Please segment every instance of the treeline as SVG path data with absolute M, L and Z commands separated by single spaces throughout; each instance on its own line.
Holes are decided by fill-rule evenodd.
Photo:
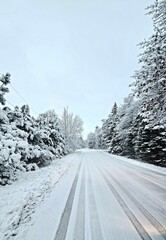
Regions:
M 141 160 L 161 166 L 166 166 L 166 0 L 156 0 L 155 3 L 147 8 L 148 13 L 152 16 L 154 27 L 154 33 L 146 40 L 139 44 L 142 50 L 142 52 L 139 57 L 140 69 L 136 71 L 133 77 L 135 80 L 132 85 L 132 92 L 129 96 L 125 98 L 123 104 L 118 107 L 116 103 L 114 105 L 107 119 L 104 120 L 101 130 L 97 127 L 96 131 L 88 136 L 88 145 L 92 148 L 106 148 L 110 153 L 122 155 Z
M 5 105 L 5 93 L 9 91 L 8 86 L 10 83 L 10 74 L 8 74 L 0 76 L 0 104 L 5 107 L 0 108 L 0 184 L 3 185 L 8 184 L 15 180 L 20 171 L 30 171 L 49 164 L 53 159 L 61 157 L 73 151 L 77 148 L 82 147 L 84 143 L 82 137 L 83 123 L 79 116 L 75 116 L 66 108 L 60 118 L 57 115 L 53 109 L 41 114 L 36 118 L 30 115 L 30 109 L 28 105 L 23 105 L 20 109 L 17 105 L 13 110 L 6 106 Z

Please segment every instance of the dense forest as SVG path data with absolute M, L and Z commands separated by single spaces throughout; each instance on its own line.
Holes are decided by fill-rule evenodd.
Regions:
M 0 77 L 0 103 L 3 107 L 0 110 L 0 184 L 2 185 L 9 184 L 16 179 L 19 172 L 22 171 L 31 171 L 41 167 L 49 165 L 52 160 L 63 156 L 74 151 L 76 148 L 82 147 L 83 141 L 82 137 L 83 123 L 79 116 L 75 116 L 69 112 L 68 108 L 64 109 L 62 116 L 58 117 L 53 109 L 41 114 L 36 118 L 30 115 L 30 109 L 28 105 L 23 105 L 20 109 L 17 105 L 13 110 L 6 106 L 5 94 L 9 91 L 8 85 L 10 84 L 10 74 L 8 73 Z
M 107 119 L 103 120 L 102 128 L 96 127 L 95 133 L 90 133 L 87 140 L 90 148 L 102 148 L 107 149 L 111 153 L 126 156 L 137 159 L 160 166 L 166 166 L 166 0 L 156 0 L 155 3 L 147 8 L 147 13 L 152 16 L 154 31 L 153 35 L 139 44 L 142 53 L 139 56 L 139 60 L 140 68 L 133 74 L 134 81 L 131 85 L 132 91 L 124 100 L 123 104 L 118 107 L 116 103 L 114 105 Z

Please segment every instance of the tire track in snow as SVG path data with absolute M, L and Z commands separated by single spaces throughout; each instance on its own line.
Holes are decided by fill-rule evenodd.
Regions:
M 143 175 L 141 177 L 144 181 L 145 182 L 148 184 L 150 183 L 152 186 L 156 188 L 161 190 L 162 191 L 166 191 L 166 188 L 165 187 L 160 185 L 161 184 L 157 182 L 153 182 L 155 181 L 151 179 L 151 175 L 149 180 L 146 175 L 144 173 L 140 173 Z M 139 174 L 134 172 L 133 175 L 136 175 L 134 176 L 138 179 L 140 179 L 140 175 Z
M 160 223 L 159 222 L 148 210 L 144 208 L 142 204 L 139 202 L 138 201 L 135 197 L 126 190 L 115 178 L 106 170 L 109 175 L 116 183 L 126 195 L 134 204 L 140 211 L 149 221 L 161 235 L 163 238 L 164 239 L 166 240 L 166 228 Z
M 153 179 L 152 181 L 152 176 L 149 174 L 150 179 L 148 178 L 147 177 L 148 174 L 141 172 L 141 175 L 137 173 L 135 169 L 130 167 L 132 170 L 132 175 L 136 178 L 140 180 L 141 179 L 145 181 L 143 182 L 146 182 L 149 186 L 149 183 L 154 187 L 161 190 L 162 191 L 166 191 L 166 188 L 165 187 L 160 185 L 161 184 L 157 182 L 159 181 L 155 182 L 154 181 Z M 126 172 L 131 174 L 131 172 L 127 170 L 127 172 L 125 169 Z
M 127 177 L 127 178 L 132 175 L 135 176 L 136 176 L 136 174 L 130 171 L 126 170 L 126 167 L 128 167 L 135 171 L 136 170 L 132 167 L 128 165 L 124 168 L 123 168 L 125 171 L 125 173 L 124 177 L 128 176 Z M 159 206 L 158 206 L 159 208 L 159 212 L 160 210 L 162 214 L 166 216 L 166 209 L 161 205 Z M 165 191 L 165 188 L 161 187 L 160 185 L 156 184 L 154 185 L 153 183 L 153 189 L 154 187 L 161 190 L 161 192 Z M 137 181 L 138 179 L 140 184 L 141 177 L 143 180 L 144 178 L 141 174 L 141 176 L 137 174 L 137 178 L 138 176 Z M 108 164 L 107 162 L 107 169 L 110 169 L 111 168 L 111 164 Z M 148 182 L 151 183 L 153 182 L 147 179 L 147 184 Z M 157 203 L 151 199 L 151 201 L 155 204 Z M 112 158 L 116 160 L 118 159 L 114 158 Z M 163 175 L 165 176 L 164 173 Z
M 89 172 L 89 168 L 88 170 L 88 184 L 89 192 L 88 196 L 89 200 L 90 221 L 91 229 L 91 234 L 92 240 L 103 240 L 102 231 L 101 232 L 101 227 L 98 214 L 96 203 L 95 196 L 93 191 L 92 180 Z
M 166 190 L 165 185 L 163 185 L 164 183 L 161 186 L 161 182 L 159 182 L 155 179 L 154 181 L 154 177 L 156 174 L 157 176 L 161 176 L 166 177 L 166 174 L 157 172 L 150 169 L 140 169 L 142 168 L 137 165 L 134 165 L 134 166 L 130 164 L 127 162 L 125 162 L 125 170 L 126 172 L 126 167 L 131 169 L 132 171 L 132 174 L 140 178 L 140 175 L 138 173 L 138 169 L 141 174 L 141 178 L 145 180 L 147 183 L 151 183 L 158 188 L 162 189 L 161 190 L 161 191 Z M 147 170 L 153 174 L 154 174 L 154 175 L 154 176 L 152 176 L 152 175 L 144 171 L 146 171 Z M 112 156 L 111 157 L 112 159 L 117 161 L 117 158 Z M 148 177 L 147 179 L 147 175 L 151 178 L 149 179 Z M 130 173 L 131 175 L 131 172 L 127 171 Z
M 85 238 L 85 173 L 84 169 L 83 169 L 81 185 L 80 190 L 79 200 L 78 205 L 77 212 L 76 223 L 75 227 L 74 236 L 73 240 L 84 240 Z
M 126 214 L 135 228 L 139 235 L 140 235 L 141 239 L 146 240 L 152 240 L 152 238 L 150 236 L 139 221 L 136 217 L 132 212 L 128 206 L 125 202 L 121 197 L 120 195 L 109 180 L 104 174 L 101 170 L 102 169 L 98 168 L 100 172 L 108 186 L 111 191 L 115 197 Z
M 78 180 L 78 178 L 81 166 L 81 163 L 80 163 L 74 179 L 69 195 L 63 212 L 61 217 L 59 225 L 55 236 L 54 240 L 65 240 L 67 232 L 67 230 L 71 213 L 72 209 L 73 202 L 75 193 Z

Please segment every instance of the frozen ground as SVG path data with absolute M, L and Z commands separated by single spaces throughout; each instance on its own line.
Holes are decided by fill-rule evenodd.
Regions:
M 166 239 L 166 170 L 161 168 L 136 161 L 108 154 L 102 151 L 86 150 L 81 150 L 62 159 L 48 167 L 37 171 L 25 174 L 16 182 L 10 186 L 0 188 L 0 239 L 5 240 L 10 239 L 17 240 L 21 239 L 28 240 L 120 240 L 138 240 L 142 239 L 147 240 L 160 240 Z

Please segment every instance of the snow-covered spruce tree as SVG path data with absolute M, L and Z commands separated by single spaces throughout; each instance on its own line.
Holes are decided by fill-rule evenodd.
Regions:
M 115 134 L 112 140 L 112 153 L 116 154 L 125 155 L 131 157 L 133 157 L 134 156 L 133 151 L 134 151 L 133 147 L 133 143 L 131 142 L 134 136 L 132 134 L 131 130 L 138 112 L 139 106 L 140 106 L 140 102 L 139 101 L 134 99 L 134 98 L 130 93 L 124 100 L 124 102 L 119 108 L 117 113 L 120 120 L 118 122 L 115 129 Z
M 39 115 L 38 119 L 39 127 L 38 136 L 40 136 L 40 140 L 38 143 L 42 148 L 46 143 L 47 147 L 43 147 L 47 149 L 53 154 L 57 157 L 60 157 L 64 155 L 65 153 L 65 145 L 63 137 L 59 126 L 58 119 L 57 115 L 54 110 L 51 110 Z
M 62 157 L 65 153 L 64 140 L 58 125 L 58 121 L 57 116 L 54 111 L 49 111 L 40 115 L 38 119 L 36 119 L 30 115 L 30 109 L 28 105 L 23 105 L 20 110 L 17 106 L 12 110 L 8 107 L 4 106 L 2 110 L 0 107 L 0 184 L 4 185 L 10 183 L 16 179 L 20 171 L 24 171 L 35 170 L 39 166 L 44 166 L 48 165 L 51 161 L 57 157 Z M 10 82 L 10 74 L 5 74 L 0 79 L 0 104 L 5 106 L 5 100 L 4 96 L 6 92 L 8 92 L 7 84 Z M 73 124 L 77 123 L 75 117 L 75 121 Z M 79 143 L 81 140 L 79 137 Z
M 81 147 L 80 146 L 79 144 L 80 142 L 79 140 L 81 136 L 82 138 L 83 126 L 83 122 L 79 116 L 74 116 L 72 112 L 71 114 L 68 109 L 69 108 L 64 108 L 64 110 L 61 116 L 60 118 L 59 116 L 59 123 L 60 129 L 62 133 L 64 139 L 65 145 L 65 152 L 68 153 L 72 152 Z
M 102 119 L 102 128 L 101 126 L 102 132 L 102 147 L 103 149 L 107 149 L 108 145 L 107 147 L 108 137 L 108 118 L 106 119 Z
M 108 117 L 103 123 L 102 129 L 102 133 L 103 145 L 105 145 L 107 149 L 108 149 L 110 153 L 112 149 L 112 140 L 115 134 L 115 128 L 118 122 L 118 118 L 117 111 L 118 113 L 118 108 L 116 103 L 114 103 L 113 107 L 111 111 L 111 112 Z
M 143 52 L 140 56 L 141 69 L 136 72 L 134 76 L 135 80 L 134 87 L 135 85 L 135 94 L 140 98 L 142 102 L 140 110 L 138 114 L 134 132 L 137 133 L 135 144 L 136 157 L 144 160 L 150 163 L 158 165 L 166 166 L 166 114 L 165 116 L 166 108 L 166 40 L 166 0 L 156 0 L 154 4 L 147 8 L 148 9 L 148 13 L 152 15 L 154 26 L 154 34 L 147 40 L 140 44 L 140 45 L 143 50 Z
M 97 149 L 102 149 L 103 147 L 102 140 L 103 142 L 102 135 L 102 129 L 100 127 L 96 126 L 95 131 L 96 144 L 95 147 Z
M 22 116 L 20 113 L 18 108 L 17 108 L 13 111 L 9 108 L 7 107 L 2 108 L 4 109 L 0 109 L 0 184 L 5 185 L 6 183 L 10 183 L 14 180 L 15 180 L 19 171 L 22 170 L 26 171 L 25 165 L 27 165 L 25 163 L 21 161 L 22 156 L 21 153 L 26 149 L 27 145 L 27 134 L 17 128 L 17 125 L 20 125 Z M 4 94 L 9 91 L 8 90 L 7 85 L 10 81 L 10 74 L 2 75 L 0 79 L 1 84 L 0 91 L 0 103 L 5 106 L 5 101 Z
M 35 170 L 39 165 L 39 167 L 48 165 L 51 161 L 57 157 L 61 157 L 64 153 L 64 141 L 59 129 L 56 115 L 53 111 L 49 111 L 43 114 L 36 120 L 30 116 L 30 111 L 29 106 L 25 105 L 21 107 L 21 110 L 17 107 L 13 110 L 7 107 L 0 109 L 0 184 L 4 185 L 11 182 L 16 179 L 19 172 L 24 171 Z
M 12 143 L 10 141 L 10 137 L 8 141 L 8 133 L 10 133 L 10 128 L 6 126 L 10 125 L 9 124 L 9 120 L 5 111 L 0 108 L 0 184 L 4 185 L 5 184 L 15 178 L 15 170 L 13 170 L 12 166 L 14 165 L 15 159 L 15 155 L 13 150 L 16 150 L 11 148 L 13 147 L 8 145 L 12 145 Z M 6 101 L 4 95 L 9 91 L 7 86 L 10 82 L 10 74 L 7 73 L 6 75 L 2 75 L 0 78 L 0 104 L 4 106 Z
M 7 86 L 10 82 L 10 76 L 12 76 L 8 73 L 5 74 L 7 75 L 2 75 L 0 78 L 0 104 L 5 105 L 6 100 L 5 99 L 4 97 L 5 93 L 9 92 L 9 90 Z
M 0 132 L 0 140 L 1 144 L 0 149 L 0 184 L 5 184 L 10 183 L 17 178 L 18 173 L 21 171 L 25 171 L 34 170 L 37 168 L 36 164 L 29 164 L 26 160 L 28 155 L 29 149 L 28 137 L 28 133 L 18 127 L 23 126 L 23 117 L 21 112 L 18 107 L 15 107 L 14 111 L 6 107 L 0 110 L 0 111 L 1 118 L 3 116 L 1 119 Z
M 27 143 L 26 152 L 25 150 L 22 154 L 22 159 L 27 165 L 28 166 L 35 164 L 38 166 L 42 166 L 42 163 L 48 160 L 48 158 L 42 154 L 42 149 L 36 141 L 35 143 L 35 138 L 36 132 L 38 128 L 38 124 L 36 120 L 30 115 L 30 109 L 28 105 L 23 105 L 19 111 L 22 116 L 22 121 L 17 121 L 17 128 L 21 130 L 25 133 L 27 134 Z M 17 111 L 15 114 L 15 115 L 17 114 L 18 115 Z
M 48 165 L 52 160 L 63 155 L 63 149 L 62 151 L 63 145 L 63 140 L 61 140 L 62 137 L 60 136 L 58 127 L 57 126 L 57 119 L 56 115 L 53 111 L 49 111 L 45 113 L 39 115 L 38 119 L 34 119 L 30 114 L 30 110 L 28 105 L 23 105 L 21 108 L 21 113 L 23 117 L 22 125 L 16 126 L 20 129 L 27 133 L 28 137 L 27 136 L 28 147 L 26 152 L 24 156 L 24 160 L 28 165 L 34 163 L 38 165 L 39 167 Z

